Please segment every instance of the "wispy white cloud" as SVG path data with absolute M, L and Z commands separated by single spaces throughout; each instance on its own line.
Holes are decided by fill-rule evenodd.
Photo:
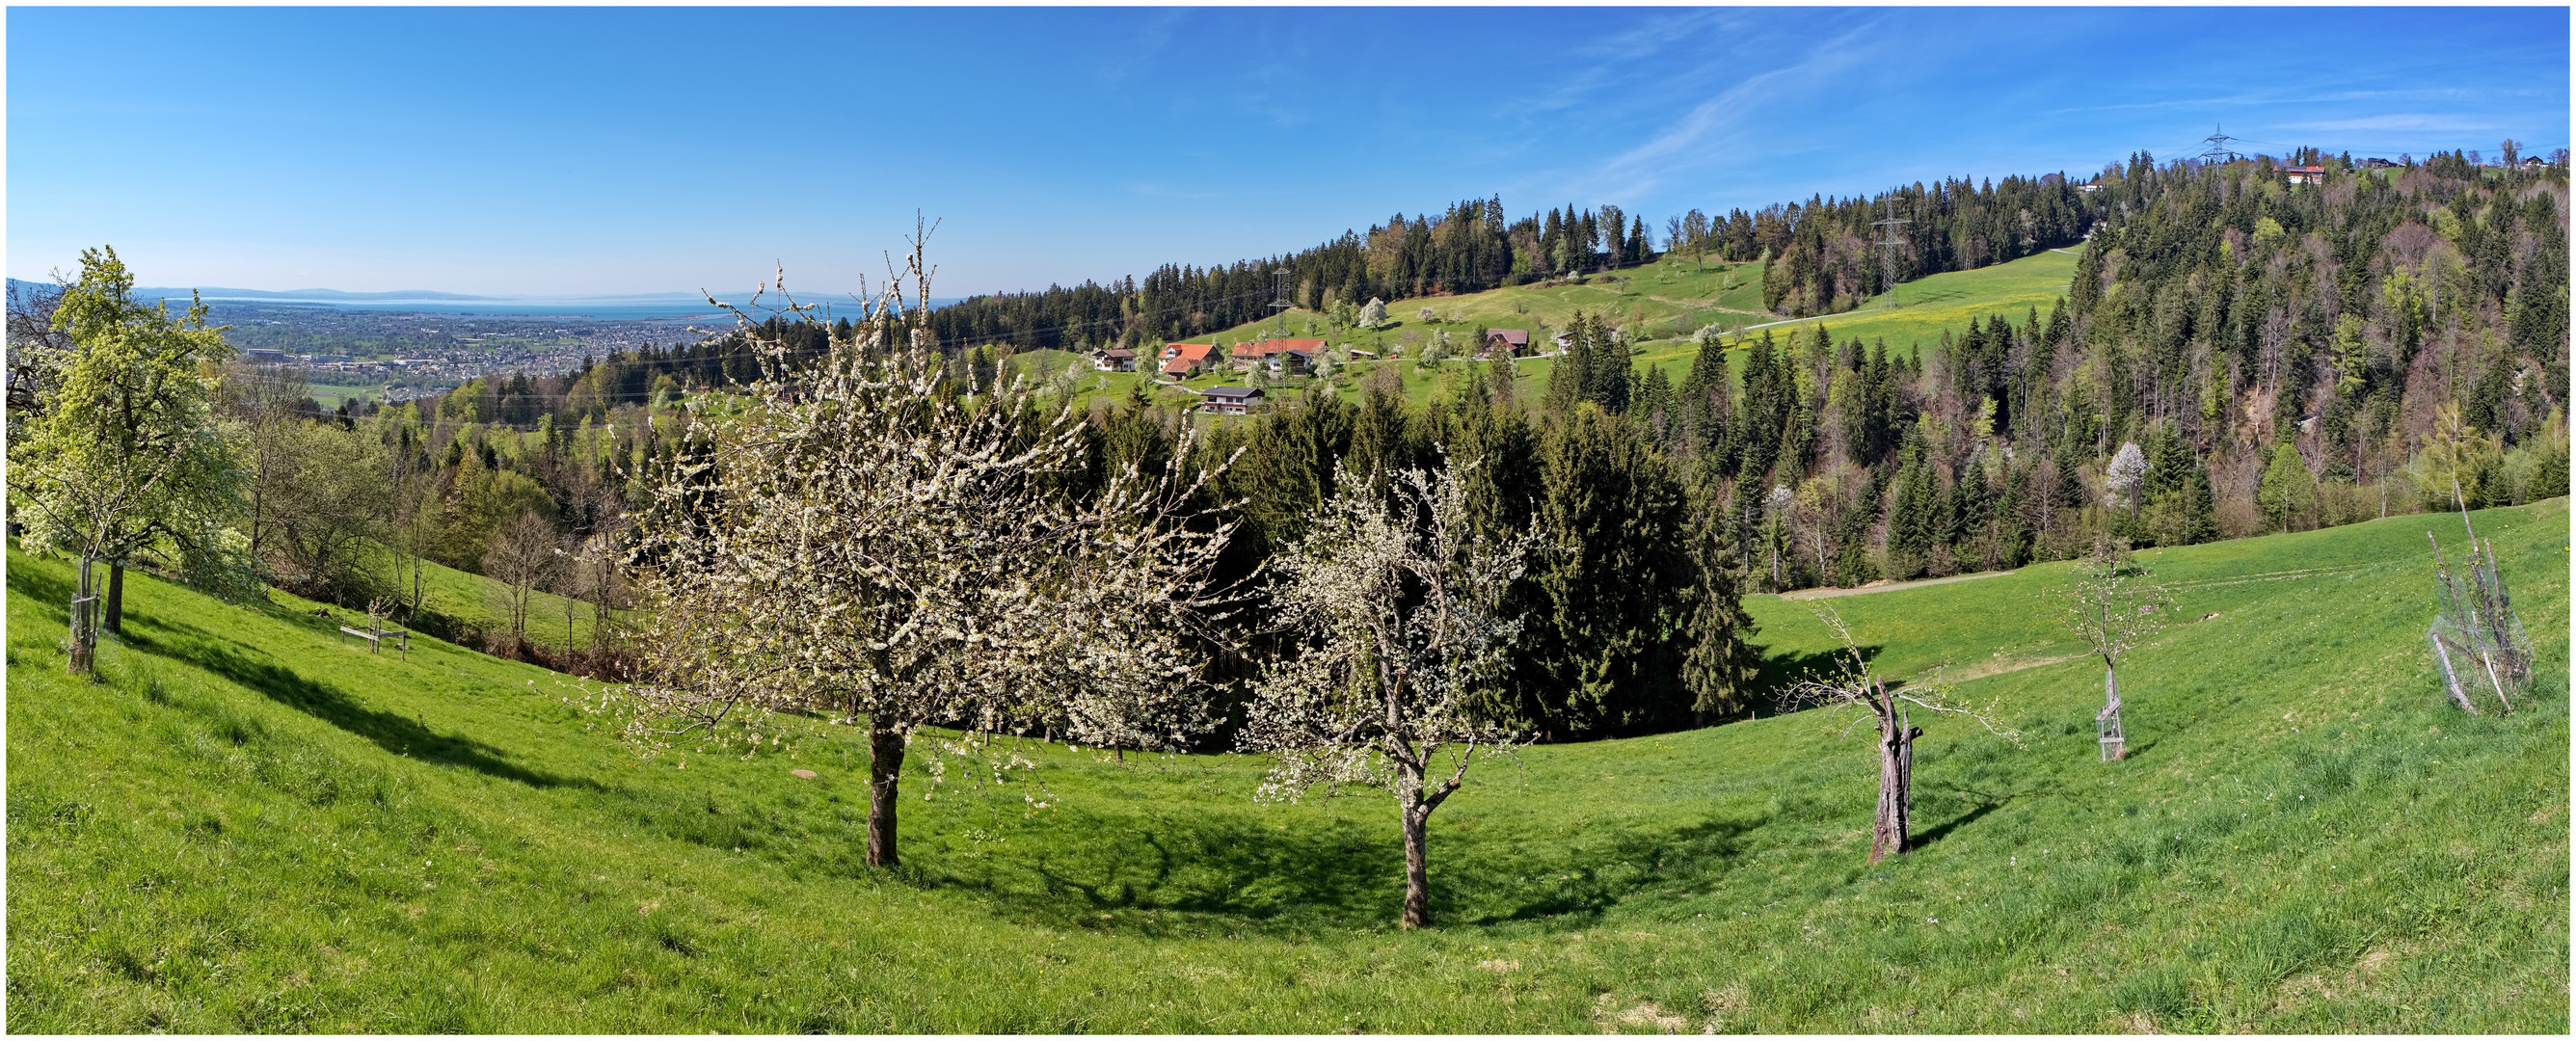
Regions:
M 1563 50 L 1573 71 L 1534 97 L 1513 99 L 1512 108 L 1525 112 L 1556 112 L 1594 102 L 1607 92 L 1621 89 L 1633 81 L 1669 80 L 1674 69 L 1692 70 L 1721 64 L 1715 60 L 1729 45 L 1748 35 L 1752 23 L 1740 12 L 1722 9 L 1697 9 L 1678 12 L 1662 12 L 1601 36 L 1575 41 Z
M 1793 89 L 1831 80 L 1832 76 L 1867 59 L 1869 50 L 1864 44 L 1880 26 L 1880 19 L 1874 19 L 1812 46 L 1790 64 L 1751 75 L 1697 105 L 1645 141 L 1572 178 L 1567 190 L 1579 197 L 1632 198 L 1650 193 L 1673 169 L 1737 143 L 1765 103 Z

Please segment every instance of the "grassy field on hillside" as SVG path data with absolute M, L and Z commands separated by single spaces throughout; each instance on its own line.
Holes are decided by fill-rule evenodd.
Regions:
M 506 630 L 506 609 L 497 598 L 505 587 L 498 580 L 424 561 L 425 608 L 477 626 L 489 634 Z M 566 648 L 568 631 L 575 646 L 588 647 L 592 638 L 593 615 L 590 603 L 571 600 L 549 592 L 537 591 L 531 594 L 526 636 L 534 644 L 554 652 Z
M 1253 804 L 1260 760 L 1223 754 L 1164 759 L 1030 746 L 1053 807 L 1032 811 L 1015 788 L 971 790 L 908 777 L 902 870 L 863 867 L 864 734 L 791 722 L 794 755 L 633 757 L 557 676 L 426 641 L 404 662 L 340 648 L 302 603 L 240 610 L 139 575 L 129 584 L 127 639 L 101 647 L 102 682 L 62 676 L 63 562 L 8 556 L 8 1028 L 18 1032 L 229 1031 L 1970 1031 L 2566 1032 L 2568 1017 L 2567 501 L 2480 512 L 2542 660 L 2536 685 L 2512 716 L 2465 717 L 2440 696 L 2421 636 L 2433 604 L 2423 531 L 2457 539 L 2458 518 L 2423 516 L 2148 554 L 2186 618 L 2122 671 L 2134 757 L 2100 764 L 2089 728 L 2101 678 L 2036 610 L 2062 568 L 1831 600 L 1889 673 L 1914 677 L 1945 663 L 2029 737 L 2021 750 L 1947 718 L 1926 720 L 1917 768 L 1918 853 L 1865 865 L 1874 765 L 1867 738 L 1805 713 L 1652 737 L 1537 749 L 1484 765 L 1432 822 L 1433 930 L 1396 932 L 1400 863 L 1392 800 L 1373 795 L 1287 807 Z M 1806 601 L 1749 600 L 1778 670 L 1827 650 Z
M 1563 329 L 1577 308 L 1638 324 L 1654 338 L 1641 342 L 1636 363 L 1661 369 L 1678 384 L 1697 349 L 1689 335 L 1712 322 L 1740 334 L 1768 329 L 1784 336 L 1793 329 L 1823 324 L 1837 340 L 1885 341 L 1893 351 L 1933 347 L 1945 331 L 1955 335 L 1968 324 L 2001 312 L 2019 325 L 2034 307 L 2043 315 L 2065 292 L 2078 258 L 2070 251 L 2051 251 L 1978 270 L 1935 274 L 1900 286 L 1900 307 L 1887 307 L 1885 294 L 1855 312 L 1785 321 L 1759 311 L 1761 264 L 1711 265 L 1696 273 L 1687 259 L 1670 259 L 1576 284 L 1520 286 L 1473 294 L 1401 300 L 1388 305 L 1397 326 L 1381 333 L 1333 334 L 1332 340 L 1386 348 L 1426 331 L 1445 330 L 1462 343 L 1473 338 L 1475 328 L 1529 328 L 1536 342 Z M 1346 385 L 1381 364 L 1398 369 L 1409 397 L 1418 404 L 1462 377 L 1469 363 L 1456 360 L 1425 372 L 1408 359 L 1344 365 L 1340 382 Z M 1324 335 L 1308 328 L 1312 314 L 1296 310 L 1280 326 L 1269 318 L 1208 337 L 1228 345 L 1284 329 L 1289 336 Z M 1133 385 L 1151 380 L 1151 373 L 1089 373 L 1082 392 L 1086 401 L 1123 401 Z M 1060 373 L 1077 355 L 1049 350 L 1013 355 L 1020 372 L 1042 379 Z M 1554 360 L 1528 357 L 1513 365 L 1525 389 L 1543 393 Z M 1185 382 L 1197 391 L 1244 382 L 1238 371 L 1220 369 Z M 1270 398 L 1289 401 L 1305 390 L 1301 384 L 1270 389 Z M 1195 395 L 1157 388 L 1158 399 L 1170 403 L 1195 400 Z M 1433 306 L 1443 320 L 1428 325 L 1418 319 L 1421 306 Z M 1730 369 L 1740 375 L 1742 353 L 1730 350 Z

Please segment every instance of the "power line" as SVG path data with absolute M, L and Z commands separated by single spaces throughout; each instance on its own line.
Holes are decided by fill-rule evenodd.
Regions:
M 2234 162 L 2242 157 L 2229 145 L 2240 140 L 2224 134 L 2222 125 L 2214 124 L 2214 132 L 2202 141 L 2206 146 L 2199 157 L 2205 162 Z

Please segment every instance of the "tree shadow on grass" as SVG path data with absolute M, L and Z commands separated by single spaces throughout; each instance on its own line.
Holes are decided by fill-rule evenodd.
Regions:
M 1911 838 L 1909 846 L 1913 848 L 1921 848 L 1939 841 L 1958 829 L 1974 822 L 2001 807 L 2003 803 L 1993 802 L 1981 803 L 1943 823 L 1918 833 Z
M 1954 783 L 1935 783 L 1919 785 L 1918 791 L 1924 796 L 1969 804 L 1968 808 L 1942 823 L 1913 834 L 1910 843 L 1911 848 L 1922 848 L 1938 841 L 2015 801 L 2036 795 L 2053 794 L 2057 789 L 2053 786 L 2043 784 L 2012 792 L 1989 792 Z
M 1283 830 L 1250 814 L 1210 813 L 1187 815 L 1160 813 L 1118 817 L 1067 812 L 1043 834 L 1015 835 L 1040 852 L 1030 857 L 919 857 L 927 881 L 983 890 L 1001 912 L 1097 928 L 1102 912 L 1159 911 L 1285 926 L 1364 926 L 1392 920 L 1402 902 L 1401 852 L 1391 824 L 1382 835 L 1347 820 L 1300 821 Z
M 165 642 L 130 628 L 124 639 L 131 648 L 203 669 L 374 743 L 386 752 L 468 769 L 496 778 L 542 788 L 570 786 L 600 789 L 594 780 L 563 777 L 518 766 L 495 747 L 460 735 L 440 734 L 419 721 L 366 706 L 335 686 L 305 677 L 276 663 L 260 661 L 211 641 Z M 195 628 L 163 622 L 155 628 Z
M 1456 907 L 1454 920 L 1479 923 L 1559 918 L 1594 919 L 1625 902 L 1707 882 L 1725 871 L 1743 852 L 1743 837 L 1769 823 L 1767 818 L 1705 820 L 1678 828 L 1613 829 L 1578 846 L 1570 842 L 1544 852 L 1537 843 L 1516 843 L 1515 857 L 1481 859 L 1455 867 L 1447 890 L 1456 905 L 1455 894 L 1473 894 L 1471 906 Z M 1435 860 L 1435 911 L 1442 893 Z
M 1122 917 L 1120 912 L 1147 911 L 1226 919 L 1233 929 L 1368 928 L 1393 923 L 1400 911 L 1403 889 L 1401 840 L 1391 819 L 1383 828 L 1348 819 L 1304 820 L 1282 827 L 1252 814 L 1155 815 L 1060 818 L 1051 835 L 1027 835 L 1028 845 L 1044 851 L 1026 860 L 1003 857 L 919 857 L 924 881 L 983 890 L 1000 913 L 1072 926 L 1102 927 L 1105 914 L 1122 928 L 1168 928 L 1176 926 Z M 1624 902 L 1681 885 L 1698 885 L 1739 855 L 1742 837 L 1765 821 L 1712 820 L 1677 829 L 1613 830 L 1577 845 L 1443 834 L 1435 817 L 1429 852 L 1433 921 L 1469 925 L 1568 917 L 1592 919 Z
M 1804 707 L 1792 703 L 1791 690 L 1801 680 L 1830 676 L 1840 667 L 1843 649 L 1833 649 L 1801 653 L 1795 651 L 1764 655 L 1752 684 L 1748 703 L 1761 707 L 1761 714 L 1780 714 Z M 1858 648 L 1864 662 L 1873 662 L 1884 649 L 1884 645 L 1863 645 Z
M 30 603 L 40 605 L 40 609 L 57 624 L 67 624 L 73 582 L 49 569 L 40 570 L 30 567 L 13 567 L 8 569 L 6 585 L 13 600 L 21 598 Z

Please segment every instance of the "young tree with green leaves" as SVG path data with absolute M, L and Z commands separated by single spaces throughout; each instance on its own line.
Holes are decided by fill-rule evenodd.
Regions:
M 234 354 L 219 328 L 207 325 L 205 304 L 196 301 L 182 316 L 132 300 L 133 277 L 110 247 L 83 251 L 80 278 L 64 292 L 52 321 L 67 334 L 76 353 L 47 397 L 45 414 L 12 453 L 9 484 L 30 545 L 60 549 L 78 557 L 78 581 L 71 607 L 70 672 L 93 672 L 95 640 L 105 609 L 95 570 L 102 561 L 117 569 L 138 552 L 159 542 L 173 548 L 190 580 L 228 597 L 256 594 L 258 584 L 239 537 L 227 526 L 239 512 L 244 470 L 217 431 L 210 406 L 221 367 Z

